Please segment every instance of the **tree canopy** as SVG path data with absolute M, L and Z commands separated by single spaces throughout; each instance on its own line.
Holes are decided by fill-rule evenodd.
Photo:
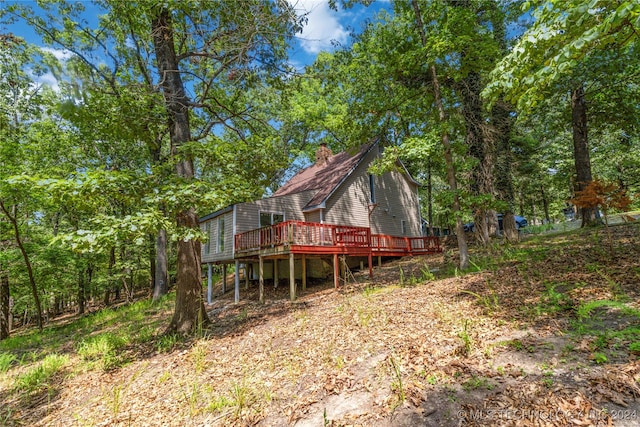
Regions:
M 64 1 L 4 4 L 0 18 L 7 26 L 18 21 L 31 27 L 41 38 L 41 46 L 32 46 L 16 35 L 0 33 L 0 279 L 7 278 L 18 309 L 41 320 L 74 305 L 81 312 L 87 299 L 109 304 L 114 298 L 175 281 L 178 298 L 170 330 L 189 333 L 207 321 L 203 310 L 198 217 L 237 202 L 255 200 L 276 190 L 293 170 L 309 163 L 318 144 L 324 142 L 336 153 L 377 139 L 385 146 L 385 155 L 371 170 L 378 174 L 396 166 L 399 158 L 421 183 L 422 212 L 431 230 L 457 233 L 460 267 L 469 265 L 463 224 L 475 220 L 477 240 L 485 244 L 498 231 L 497 213 L 503 213 L 507 240 L 518 240 L 513 214 L 527 216 L 531 224 L 557 221 L 592 180 L 616 184 L 636 205 L 640 184 L 640 71 L 639 57 L 640 5 L 634 0 L 461 1 L 447 0 L 399 0 L 353 33 L 349 43 L 321 53 L 298 74 L 287 60 L 294 37 L 306 22 L 290 2 L 263 0 L 131 2 L 100 0 L 88 4 Z M 331 2 L 333 7 L 350 7 L 359 2 Z M 43 84 L 44 76 L 53 76 L 53 84 Z

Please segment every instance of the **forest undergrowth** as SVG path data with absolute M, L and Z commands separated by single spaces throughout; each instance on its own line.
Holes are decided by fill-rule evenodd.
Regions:
M 213 325 L 190 339 L 161 334 L 171 315 L 172 296 L 155 305 L 146 300 L 47 325 L 42 333 L 24 329 L 0 344 L 0 425 L 155 425 L 296 425 L 300 426 L 385 425 L 637 425 L 640 421 L 640 361 L 640 228 L 636 223 L 610 227 L 610 234 L 599 228 L 525 237 L 520 244 L 511 246 L 496 242 L 486 249 L 472 248 L 472 271 L 458 272 L 449 260 L 456 259 L 453 248 L 443 254 L 390 261 L 375 269 L 373 281 L 365 272 L 356 272 L 337 291 L 328 283 L 312 283 L 294 303 L 288 302 L 288 286 L 266 289 L 266 304 L 258 304 L 256 286 L 241 290 L 241 304 L 233 304 L 233 292 L 218 296 L 208 309 Z

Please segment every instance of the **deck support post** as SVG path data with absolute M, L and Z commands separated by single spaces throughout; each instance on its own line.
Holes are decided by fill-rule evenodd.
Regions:
M 259 301 L 260 303 L 264 303 L 264 261 L 262 256 L 259 256 Z
M 337 254 L 333 254 L 333 260 L 334 280 L 334 285 L 336 289 L 339 287 L 339 265 L 338 254 L 336 253 Z
M 227 263 L 223 264 L 222 279 L 222 294 L 224 295 L 226 292 L 226 287 L 227 269 Z
M 293 253 L 289 253 L 289 269 L 290 295 L 290 299 L 291 301 L 295 301 L 296 297 L 296 293 L 295 272 L 295 256 Z
M 370 279 L 373 279 L 373 265 L 372 256 L 371 252 L 369 252 L 368 257 L 368 261 L 369 275 Z
M 381 267 L 382 262 L 382 258 L 379 254 L 378 259 L 378 267 Z
M 207 300 L 208 304 L 211 304 L 212 302 L 213 287 L 212 284 L 212 263 L 207 263 Z
M 239 264 L 240 264 L 238 260 L 236 260 L 235 263 L 235 288 L 234 301 L 236 304 L 239 303 L 240 295 L 239 271 Z
M 302 266 L 302 291 L 306 291 L 307 274 L 306 261 L 306 255 L 304 254 L 303 253 L 301 262 Z
M 279 284 L 279 261 L 276 257 L 273 262 L 273 269 L 274 285 L 274 289 L 277 289 Z
M 244 271 L 245 275 L 245 290 L 248 290 L 249 288 L 249 276 L 250 268 L 251 264 L 247 263 L 245 263 L 245 267 Z

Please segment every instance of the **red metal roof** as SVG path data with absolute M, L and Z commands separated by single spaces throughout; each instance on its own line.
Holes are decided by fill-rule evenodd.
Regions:
M 320 206 L 350 174 L 358 165 L 369 151 L 376 143 L 374 142 L 361 147 L 359 151 L 354 154 L 346 151 L 337 154 L 330 157 L 327 162 L 319 166 L 315 164 L 299 172 L 284 185 L 275 192 L 272 196 L 281 196 L 298 193 L 311 190 L 317 190 L 314 196 L 302 210 L 308 210 Z

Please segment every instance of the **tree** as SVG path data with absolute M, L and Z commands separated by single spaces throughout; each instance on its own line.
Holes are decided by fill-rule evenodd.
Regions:
M 8 338 L 10 334 L 10 293 L 8 276 L 6 274 L 3 270 L 0 270 L 0 340 Z
M 0 40 L 0 60 L 2 68 L 2 76 L 0 82 L 1 103 L 0 131 L 3 142 L 0 153 L 0 163 L 2 167 L 0 178 L 0 213 L 10 226 L 13 241 L 20 252 L 27 272 L 33 300 L 36 310 L 36 317 L 38 326 L 41 330 L 43 326 L 43 318 L 39 292 L 34 274 L 30 255 L 25 246 L 20 215 L 20 210 L 28 199 L 28 191 L 12 182 L 12 176 L 27 172 L 23 167 L 24 143 L 23 139 L 26 132 L 25 121 L 32 120 L 38 115 L 38 100 L 40 96 L 38 87 L 33 87 L 31 79 L 25 73 L 23 67 L 35 52 L 20 39 L 9 35 L 1 35 Z M 8 280 L 3 272 L 3 299 L 8 299 Z
M 206 318 L 202 296 L 197 208 L 219 206 L 239 194 L 227 194 L 219 187 L 205 186 L 198 176 L 197 159 L 218 142 L 225 129 L 235 133 L 239 139 L 250 140 L 254 130 L 250 126 L 235 126 L 234 122 L 253 123 L 253 111 L 243 94 L 250 88 L 261 84 L 280 71 L 279 67 L 286 55 L 287 41 L 299 28 L 299 19 L 288 4 L 256 0 L 214 2 L 171 2 L 160 5 L 152 1 L 130 4 L 123 2 L 100 1 L 95 3 L 105 13 L 94 29 L 82 18 L 83 4 L 56 3 L 46 6 L 45 12 L 51 8 L 53 13 L 44 14 L 13 6 L 9 11 L 23 17 L 43 35 L 45 41 L 69 49 L 78 65 L 84 68 L 91 84 L 116 99 L 125 91 L 133 94 L 135 103 L 145 103 L 150 99 L 140 87 L 161 87 L 163 96 L 161 118 L 165 120 L 170 147 L 166 150 L 166 166 L 157 166 L 167 174 L 147 180 L 139 168 L 135 184 L 154 182 L 137 211 L 146 219 L 133 224 L 139 231 L 149 231 L 158 226 L 158 211 L 161 205 L 175 220 L 174 236 L 178 239 L 177 296 L 175 314 L 168 329 L 185 333 L 195 330 Z M 107 222 L 103 222 L 104 230 L 84 234 L 88 243 L 98 235 L 106 235 Z M 138 214 L 115 219 L 120 222 L 133 221 Z M 147 69 L 140 59 L 156 65 L 154 70 Z M 143 139 L 141 133 L 124 137 L 128 138 Z M 128 122 L 119 116 L 124 129 L 128 129 Z
M 422 9 L 417 0 L 411 0 L 414 24 L 419 36 L 433 91 L 434 102 L 441 128 L 441 140 L 444 151 L 448 183 L 453 196 L 452 210 L 456 221 L 456 233 L 460 259 L 459 264 L 461 269 L 468 269 L 469 261 L 468 251 L 461 214 L 461 208 L 458 191 L 456 173 L 449 136 L 449 132 L 446 125 L 447 121 L 439 75 L 436 66 L 440 55 L 446 55 L 446 47 L 442 50 L 435 48 L 440 44 L 447 46 L 446 34 L 428 31 L 425 22 L 430 23 L 436 22 L 442 12 L 441 5 L 435 3 L 427 4 L 429 12 L 427 20 L 424 19 Z M 431 36 L 429 40 L 426 35 Z M 433 53 L 427 54 L 430 50 Z
M 553 0 L 549 2 L 541 2 L 533 9 L 534 23 L 521 37 L 509 54 L 499 62 L 492 73 L 493 81 L 483 92 L 495 100 L 499 93 L 504 93 L 507 100 L 516 102 L 521 113 L 529 111 L 539 103 L 551 87 L 559 81 L 572 75 L 577 76 L 568 89 L 571 93 L 572 121 L 576 183 L 576 191 L 582 191 L 592 179 L 587 118 L 587 107 L 584 87 L 592 75 L 584 73 L 587 68 L 583 64 L 601 51 L 624 50 L 637 41 L 638 35 L 635 23 L 640 13 L 640 5 L 633 1 L 603 1 L 594 3 L 584 0 L 565 1 Z M 582 211 L 583 226 L 592 224 L 596 221 L 594 209 L 584 207 Z M 530 8 L 527 1 L 525 9 Z
M 172 156 L 177 157 L 181 146 L 192 140 L 189 119 L 188 99 L 180 73 L 180 67 L 175 50 L 175 41 L 173 35 L 173 23 L 169 10 L 165 8 L 160 8 L 150 24 L 155 48 L 158 72 L 160 76 L 168 117 Z M 178 243 L 178 268 L 176 276 L 177 285 L 176 308 L 169 329 L 184 332 L 190 332 L 207 320 L 202 293 L 200 257 L 200 242 L 194 239 L 181 239 Z M 175 168 L 178 177 L 188 181 L 195 177 L 193 158 L 187 155 L 177 160 Z M 194 208 L 190 207 L 177 214 L 177 226 L 193 229 L 198 228 L 198 218 Z
M 335 54 L 319 56 L 313 67 L 308 68 L 302 80 L 298 105 L 303 107 L 292 109 L 304 125 L 304 136 L 326 142 L 338 149 L 360 144 L 372 137 L 377 137 L 387 146 L 382 162 L 373 169 L 376 173 L 396 167 L 396 159 L 401 156 L 413 173 L 426 175 L 428 184 L 427 195 L 427 216 L 432 209 L 432 172 L 438 169 L 444 152 L 448 189 L 445 209 L 452 213 L 458 229 L 461 267 L 468 267 L 468 253 L 463 229 L 461 195 L 455 170 L 456 166 L 455 151 L 459 149 L 459 118 L 451 88 L 440 84 L 440 72 L 444 69 L 444 80 L 451 80 L 450 69 L 443 60 L 449 51 L 431 48 L 438 45 L 446 36 L 432 27 L 432 22 L 439 13 L 439 2 L 429 3 L 426 25 L 419 21 L 423 18 L 415 13 L 413 2 L 397 2 L 393 17 L 383 14 L 379 24 L 370 24 L 349 48 L 338 50 Z M 314 103 L 304 102 L 308 99 L 320 99 Z

